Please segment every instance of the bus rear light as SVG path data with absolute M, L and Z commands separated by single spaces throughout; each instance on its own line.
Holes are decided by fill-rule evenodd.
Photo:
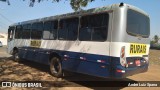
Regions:
M 141 64 L 140 60 L 135 60 L 135 62 L 136 66 L 140 66 Z
M 122 59 L 123 58 L 125 54 L 123 52 L 121 55 Z
M 128 62 L 129 65 L 132 65 L 134 63 L 132 62 Z
M 144 63 L 146 63 L 145 59 L 143 62 Z
M 121 73 L 125 73 L 125 70 L 116 70 L 116 72 Z
M 145 59 L 144 62 L 144 63 L 148 63 L 148 56 L 146 57 L 142 57 Z
M 125 54 L 125 49 L 124 45 L 121 49 L 121 58 L 124 58 Z
M 125 46 L 123 46 L 121 47 L 120 56 L 120 62 L 122 66 L 126 67 L 127 63 L 126 61 L 125 50 Z

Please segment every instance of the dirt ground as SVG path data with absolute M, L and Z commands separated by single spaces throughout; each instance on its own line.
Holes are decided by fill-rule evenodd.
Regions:
M 58 87 L 54 87 L 42 88 L 45 90 L 107 90 L 105 89 L 112 90 L 118 89 L 127 90 L 150 90 L 160 90 L 160 87 L 119 87 L 90 87 L 90 84 L 75 82 L 78 81 L 91 81 L 98 80 L 103 81 L 104 79 L 86 75 L 80 74 L 74 74 L 74 75 L 62 78 L 56 78 L 49 74 L 49 66 L 44 65 L 32 62 L 27 61 L 21 62 L 18 63 L 11 60 L 10 55 L 8 55 L 5 51 L 5 47 L 0 47 L 0 81 L 41 81 L 50 81 L 59 82 L 53 85 L 58 85 Z M 150 50 L 150 64 L 149 69 L 147 72 L 131 76 L 127 77 L 128 78 L 117 80 L 120 81 L 137 81 L 135 82 L 144 81 L 160 81 L 160 50 Z M 2 89 L 5 90 L 29 90 L 27 89 L 33 90 L 37 90 L 41 88 L 7 88 L 1 87 L 0 90 Z M 106 81 L 113 81 L 116 79 L 105 79 Z
M 150 62 L 150 64 L 157 65 L 159 65 L 160 67 L 160 50 L 156 50 L 152 49 L 153 50 L 150 50 L 149 58 Z

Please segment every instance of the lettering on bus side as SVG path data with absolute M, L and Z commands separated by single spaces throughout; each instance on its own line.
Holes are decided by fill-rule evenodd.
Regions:
M 35 47 L 40 47 L 41 45 L 41 41 L 39 40 L 31 40 L 30 46 Z
M 139 55 L 146 54 L 146 47 L 148 47 L 144 44 L 130 44 L 130 55 Z

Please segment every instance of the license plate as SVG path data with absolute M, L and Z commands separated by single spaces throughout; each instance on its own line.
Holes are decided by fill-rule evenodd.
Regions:
M 145 55 L 146 53 L 147 45 L 145 44 L 139 44 L 131 43 L 130 46 L 130 55 Z
M 140 60 L 136 60 L 135 62 L 136 66 L 140 66 L 141 65 Z

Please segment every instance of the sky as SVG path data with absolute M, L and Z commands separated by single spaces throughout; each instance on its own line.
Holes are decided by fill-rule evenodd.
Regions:
M 40 18 L 57 15 L 73 12 L 74 12 L 70 5 L 70 0 L 66 1 L 67 0 L 61 0 L 61 2 L 57 3 L 53 3 L 52 0 L 43 0 L 43 2 L 39 3 L 35 3 L 34 7 L 29 7 L 29 0 L 24 0 L 26 1 L 20 0 L 10 0 L 10 2 L 11 6 L 4 2 L 0 2 L 0 32 L 5 33 L 7 33 L 8 26 L 16 22 L 18 22 L 35 19 Z M 151 37 L 152 39 L 154 35 L 159 35 L 160 37 L 160 0 L 95 0 L 94 2 L 90 3 L 89 3 L 87 7 L 83 8 L 85 10 L 93 8 L 100 7 L 122 2 L 133 5 L 143 10 L 149 14 L 150 18 L 150 23 Z

